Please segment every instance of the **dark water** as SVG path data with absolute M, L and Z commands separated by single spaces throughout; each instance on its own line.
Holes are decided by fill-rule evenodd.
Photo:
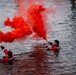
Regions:
M 53 54 L 54 53 L 48 52 L 47 51 L 48 56 L 47 54 L 47 59 L 46 63 L 48 64 L 48 72 L 47 70 L 48 74 L 46 75 L 76 75 L 76 0 L 75 2 L 71 2 L 74 0 L 54 0 L 56 1 L 52 0 L 44 0 L 44 3 L 43 3 L 45 6 L 50 8 L 50 5 L 54 5 L 52 6 L 58 5 L 58 9 L 55 14 L 50 14 L 52 13 L 47 14 L 47 21 L 46 19 L 45 23 L 48 24 L 47 29 L 48 27 L 47 38 L 49 41 L 53 41 L 54 39 L 58 39 L 60 41 L 61 49 L 59 56 L 59 58 L 55 58 Z M 45 48 L 44 42 L 45 44 L 46 42 L 47 41 L 43 40 L 38 41 L 34 39 L 32 41 L 30 37 L 28 37 L 27 40 L 20 40 L 16 41 L 16 39 L 14 42 L 10 43 L 0 43 L 9 49 L 13 51 L 14 54 L 20 54 L 18 53 L 28 52 L 32 50 L 33 50 L 33 46 L 37 44 L 37 43 L 39 44 L 43 44 Z M 15 15 L 14 14 L 17 10 L 17 8 L 13 1 L 14 0 L 0 0 L 0 30 L 4 32 L 8 31 L 8 29 L 10 30 L 12 29 L 8 27 L 4 27 L 3 25 L 3 21 L 5 20 L 7 16 L 11 18 Z M 3 72 L 4 71 L 0 69 L 1 75 Z M 0 56 L 2 56 L 3 55 L 1 51 L 0 52 Z M 27 75 L 31 75 L 33 74 L 29 74 Z M 42 74 L 37 74 L 40 75 Z

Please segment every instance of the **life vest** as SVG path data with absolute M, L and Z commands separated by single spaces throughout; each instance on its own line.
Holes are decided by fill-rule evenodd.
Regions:
M 6 57 L 6 58 L 1 59 L 2 64 L 3 63 L 15 60 L 15 57 L 10 58 Z
M 57 49 L 57 46 L 53 45 L 51 49 L 53 51 L 58 51 L 60 49 Z
M 7 57 L 8 55 L 8 50 L 7 49 L 3 49 L 5 50 L 2 52 L 4 52 Z
M 2 63 L 10 61 L 9 60 L 9 58 L 7 57 L 1 60 Z

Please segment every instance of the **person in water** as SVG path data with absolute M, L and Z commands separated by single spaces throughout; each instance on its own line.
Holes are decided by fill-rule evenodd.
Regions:
M 54 40 L 53 44 L 52 42 L 47 42 L 51 45 L 50 49 L 47 45 L 46 47 L 48 51 L 51 50 L 55 53 L 56 56 L 60 55 L 59 54 L 59 52 L 61 48 L 59 45 L 59 41 L 58 40 Z
M 13 64 L 14 56 L 13 58 L 13 53 L 9 50 L 5 49 L 4 45 L 3 47 L 2 45 L 1 48 L 3 51 L 5 55 L 4 57 L 3 55 L 3 60 L 2 58 L 1 62 L 8 62 L 10 66 L 11 65 Z
M 3 51 L 5 55 L 4 57 L 8 57 L 8 50 L 4 48 L 6 47 L 2 46 L 1 47 L 1 48 Z

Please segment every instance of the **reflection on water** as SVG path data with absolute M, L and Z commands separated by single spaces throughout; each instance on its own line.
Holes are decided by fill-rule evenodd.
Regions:
M 8 64 L 4 64 L 5 66 L 6 67 L 2 66 L 0 67 L 3 68 L 4 74 L 1 70 L 0 73 L 0 74 L 4 75 L 5 74 L 9 75 L 7 74 L 16 75 L 49 75 L 48 69 L 48 65 L 46 61 L 47 61 L 47 56 L 44 45 L 40 44 L 38 44 L 34 46 L 33 49 L 34 51 L 32 53 L 28 54 L 29 53 L 25 54 L 27 53 L 18 56 L 17 54 L 17 57 L 18 59 L 14 61 L 14 65 L 13 66 L 12 65 L 10 69 L 10 66 Z
M 59 3 L 60 6 L 59 7 L 55 14 L 47 14 L 48 21 L 47 19 L 46 21 L 47 25 L 49 26 L 48 28 L 48 32 L 47 36 L 48 40 L 52 41 L 56 39 L 58 39 L 60 42 L 61 48 L 62 48 L 60 52 L 59 57 L 58 59 L 54 58 L 54 54 L 51 52 L 50 51 L 46 52 L 45 51 L 45 45 L 42 46 L 41 44 L 47 43 L 46 42 L 42 40 L 38 41 L 34 40 L 31 40 L 30 36 L 27 40 L 22 40 L 22 43 L 19 39 L 19 42 L 15 41 L 9 45 L 9 43 L 5 44 L 7 43 L 1 43 L 4 45 L 9 49 L 11 49 L 14 53 L 18 54 L 16 53 L 26 52 L 27 50 L 27 52 L 31 50 L 35 50 L 34 51 L 30 56 L 26 54 L 20 56 L 19 58 L 21 61 L 18 60 L 17 62 L 18 62 L 16 66 L 17 67 L 21 69 L 19 70 L 16 68 L 12 68 L 16 70 L 15 71 L 13 70 L 14 73 L 15 73 L 19 72 L 18 73 L 18 75 L 25 75 L 24 73 L 27 72 L 26 75 L 33 75 L 33 74 L 38 75 L 76 75 L 76 5 L 75 0 L 73 3 L 73 0 L 63 0 L 65 1 L 59 0 L 48 0 L 51 2 L 46 1 L 45 4 L 46 7 L 50 6 L 48 5 L 50 4 L 54 5 L 55 3 Z M 2 0 L 0 0 L 0 13 L 1 11 L 0 15 L 1 19 L 0 17 L 0 30 L 5 31 L 3 32 L 8 31 L 8 29 L 12 30 L 8 27 L 4 28 L 3 23 L 4 19 L 8 16 L 13 17 L 14 13 L 15 12 L 16 12 L 15 6 L 12 7 L 12 5 L 14 5 L 13 1 L 9 2 L 11 1 L 9 0 L 8 4 L 4 3 L 8 0 L 5 0 L 5 2 Z M 24 58 L 22 59 L 27 58 L 29 59 L 24 60 L 21 59 Z M 35 45 L 37 43 L 42 43 L 39 45 L 40 44 Z M 24 65 L 25 69 L 23 70 L 22 70 Z M 50 29 L 52 25 L 52 30 L 50 30 Z M 1 72 L 4 72 L 1 70 L 0 68 Z M 1 51 L 0 54 L 2 54 Z M 20 71 L 23 71 L 23 74 L 22 72 Z M 37 49 L 37 53 L 36 51 Z M 23 63 L 24 62 L 26 63 Z M 22 65 L 19 65 L 20 64 Z M 17 74 L 15 74 L 16 75 L 17 75 Z
M 47 56 L 47 54 L 45 50 L 45 46 L 41 44 L 36 44 L 38 45 L 34 46 L 34 50 L 32 54 L 29 56 L 34 58 L 35 68 L 36 71 L 38 71 L 34 74 L 43 75 L 48 75 L 50 73 L 46 72 L 49 70 L 47 70 L 48 68 L 48 64 L 46 64 Z

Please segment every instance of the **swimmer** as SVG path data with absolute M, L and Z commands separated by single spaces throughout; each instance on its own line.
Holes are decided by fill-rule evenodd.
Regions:
M 54 40 L 53 44 L 52 42 L 47 42 L 51 45 L 50 49 L 47 45 L 46 47 L 49 52 L 50 50 L 54 52 L 57 57 L 59 54 L 59 52 L 61 48 L 59 45 L 59 41 L 58 40 Z
M 13 58 L 13 53 L 9 50 L 5 49 L 5 47 L 4 46 L 0 46 L 3 51 L 5 55 L 4 57 L 3 55 L 3 60 L 2 58 L 1 62 L 8 62 L 10 66 L 11 65 L 13 64 L 14 56 Z

